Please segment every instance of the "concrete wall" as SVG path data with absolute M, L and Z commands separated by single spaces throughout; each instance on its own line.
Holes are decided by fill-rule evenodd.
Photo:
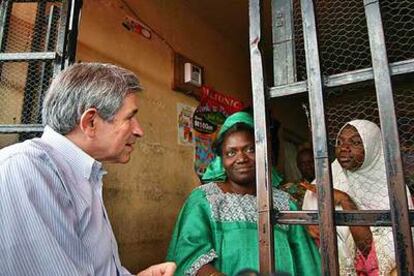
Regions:
M 134 272 L 151 264 L 164 260 L 176 216 L 186 197 L 198 183 L 193 168 L 194 151 L 192 147 L 177 145 L 176 103 L 183 103 L 196 106 L 198 102 L 194 99 L 172 90 L 171 85 L 173 77 L 172 54 L 174 50 L 192 59 L 204 67 L 206 84 L 245 101 L 250 101 L 250 92 L 249 61 L 237 45 L 232 43 L 204 22 L 185 6 L 185 1 L 128 1 L 135 6 L 128 8 L 124 2 L 115 0 L 96 1 L 86 0 L 83 6 L 77 58 L 82 61 L 113 62 L 134 71 L 139 75 L 146 90 L 139 95 L 140 110 L 138 116 L 146 135 L 138 141 L 131 161 L 126 165 L 106 165 L 109 173 L 104 180 L 104 197 L 118 243 L 122 261 L 127 268 Z M 125 15 L 137 16 L 160 35 L 152 33 L 152 38 L 148 40 L 133 32 L 128 32 L 122 25 Z M 134 15 L 130 8 L 138 12 Z

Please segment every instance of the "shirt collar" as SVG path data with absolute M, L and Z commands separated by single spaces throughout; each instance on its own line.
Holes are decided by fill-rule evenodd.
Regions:
M 45 126 L 43 134 L 41 138 L 65 157 L 74 169 L 75 172 L 77 172 L 84 177 L 89 180 L 100 179 L 107 172 L 102 168 L 102 163 L 94 159 L 66 137 L 58 133 L 48 126 Z

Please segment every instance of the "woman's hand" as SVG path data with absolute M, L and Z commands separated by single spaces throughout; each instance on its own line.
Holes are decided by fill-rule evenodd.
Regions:
M 365 226 L 350 226 L 350 230 L 356 245 L 359 251 L 366 257 L 369 253 L 372 247 L 373 240 L 372 233 L 369 227 Z M 356 205 L 348 194 L 342 191 L 334 189 L 334 199 L 335 205 L 340 205 L 343 210 L 358 210 Z M 304 182 L 300 184 L 304 188 L 313 192 L 316 192 L 316 185 Z M 308 226 L 309 235 L 313 236 L 316 232 L 314 228 L 318 226 Z M 319 228 L 318 230 L 317 234 L 319 234 Z
M 173 276 L 176 269 L 176 264 L 173 262 L 167 262 L 159 264 L 158 264 L 151 266 L 148 268 L 138 273 L 137 276 Z
M 320 239 L 320 235 L 319 226 L 317 225 L 307 225 L 306 228 L 309 234 L 313 239 L 318 240 Z
M 357 207 L 348 194 L 342 191 L 335 189 L 334 190 L 334 201 L 335 205 L 340 205 L 345 210 L 358 210 Z M 300 185 L 306 189 L 311 191 L 315 193 L 317 189 L 315 184 L 311 184 L 307 182 L 301 182 Z

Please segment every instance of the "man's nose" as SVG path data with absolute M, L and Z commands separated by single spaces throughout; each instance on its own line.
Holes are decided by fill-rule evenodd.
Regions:
M 133 126 L 132 131 L 133 135 L 138 136 L 136 137 L 141 137 L 145 134 L 144 133 L 143 129 L 140 124 L 136 118 L 134 118 Z

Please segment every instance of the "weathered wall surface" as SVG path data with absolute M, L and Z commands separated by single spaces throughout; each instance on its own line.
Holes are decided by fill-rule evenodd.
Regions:
M 104 180 L 104 197 L 118 243 L 123 264 L 134 272 L 156 262 L 164 260 L 172 230 L 177 214 L 187 195 L 198 183 L 193 168 L 194 152 L 192 147 L 177 145 L 176 103 L 183 103 L 196 106 L 197 100 L 171 90 L 171 83 L 173 78 L 172 49 L 192 59 L 204 67 L 206 84 L 248 102 L 250 96 L 249 61 L 239 48 L 206 24 L 203 20 L 186 8 L 185 1 L 130 1 L 131 7 L 144 22 L 162 36 L 162 38 L 152 32 L 152 38 L 148 40 L 137 34 L 126 30 L 122 25 L 125 15 L 135 16 L 124 2 L 115 0 L 96 1 L 86 0 L 83 7 L 77 58 L 82 61 L 112 62 L 125 67 L 137 73 L 146 89 L 139 96 L 140 109 L 138 117 L 144 129 L 145 136 L 137 142 L 131 161 L 126 165 L 106 165 L 108 173 Z

